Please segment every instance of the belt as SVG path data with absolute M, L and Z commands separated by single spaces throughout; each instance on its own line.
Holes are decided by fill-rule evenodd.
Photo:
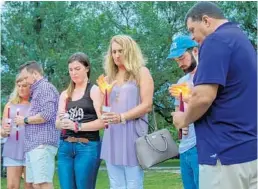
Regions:
M 78 142 L 84 143 L 88 143 L 90 141 L 86 138 L 82 138 L 70 137 L 67 137 L 67 138 L 63 140 L 65 141 L 73 143 Z

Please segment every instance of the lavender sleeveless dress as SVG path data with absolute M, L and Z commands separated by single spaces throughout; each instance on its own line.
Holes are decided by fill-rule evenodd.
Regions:
M 30 108 L 29 104 L 11 104 L 10 107 L 10 118 L 12 119 L 12 123 L 11 124 L 12 128 L 11 133 L 4 145 L 2 157 L 7 157 L 16 160 L 24 160 L 24 145 L 25 127 L 23 126 L 19 126 L 19 138 L 17 142 L 16 137 L 16 127 L 13 121 L 16 115 L 16 112 L 19 107 L 19 114 L 22 116 L 26 116 L 28 112 L 29 106 Z
M 102 143 L 101 154 L 101 159 L 102 159 L 114 165 L 131 166 L 139 166 L 138 161 L 136 155 L 135 142 L 137 138 L 147 133 L 148 129 L 148 125 L 140 119 L 134 120 L 129 120 L 124 124 L 110 124 L 108 128 L 104 130 L 104 134 Z M 110 95 L 111 112 L 122 113 L 126 112 L 131 109 L 137 106 L 140 102 L 139 89 L 135 82 L 127 82 L 121 86 L 114 86 Z M 147 115 L 141 117 L 147 121 Z

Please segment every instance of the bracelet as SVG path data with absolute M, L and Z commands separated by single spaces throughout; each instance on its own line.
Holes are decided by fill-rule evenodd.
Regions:
M 120 121 L 122 124 L 126 124 L 126 120 L 123 114 L 120 114 Z
M 78 131 L 81 131 L 82 129 L 82 123 L 78 123 Z

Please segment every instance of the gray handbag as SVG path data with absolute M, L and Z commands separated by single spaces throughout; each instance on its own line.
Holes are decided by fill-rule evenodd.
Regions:
M 143 169 L 149 168 L 154 165 L 169 159 L 178 155 L 178 148 L 170 133 L 167 129 L 164 129 L 158 130 L 155 117 L 154 108 L 153 109 L 153 120 L 155 129 L 153 133 L 142 136 L 138 134 L 140 136 L 136 141 L 136 153 L 139 164 Z M 147 124 L 151 127 L 148 122 L 142 119 Z M 139 132 L 136 129 L 137 133 Z

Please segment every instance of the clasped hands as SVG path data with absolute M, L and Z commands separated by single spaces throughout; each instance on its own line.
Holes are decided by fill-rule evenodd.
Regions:
M 67 117 L 65 117 L 65 112 L 60 112 L 58 116 L 60 121 L 59 124 L 60 128 L 63 129 L 70 130 L 74 131 L 76 127 L 75 126 L 75 122 L 71 120 Z
M 23 116 L 18 116 L 18 115 L 14 118 L 14 122 L 16 126 L 21 126 L 25 125 L 24 120 L 25 117 Z
M 121 114 L 116 113 L 112 112 L 106 112 L 102 114 L 101 117 L 101 118 L 105 124 L 105 125 L 112 124 L 116 124 L 121 123 Z

